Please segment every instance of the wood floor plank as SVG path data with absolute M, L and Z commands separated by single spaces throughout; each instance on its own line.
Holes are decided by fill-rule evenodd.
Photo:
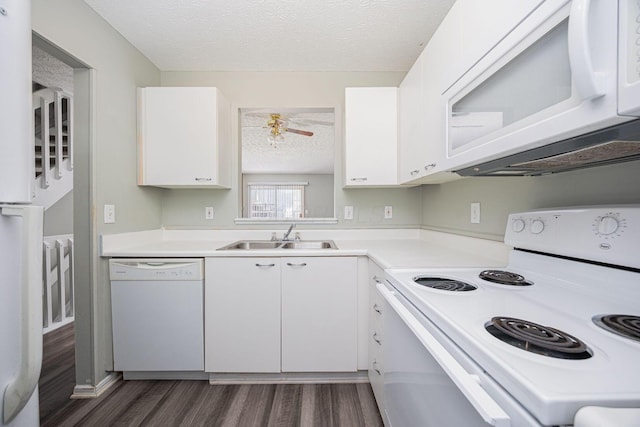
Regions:
M 110 387 L 100 398 L 75 400 L 69 398 L 75 384 L 75 371 L 73 325 L 71 324 L 44 336 L 44 352 L 42 374 L 40 379 L 41 425 L 45 427 L 90 426 L 152 426 L 171 427 L 175 426 L 238 427 L 383 427 L 370 384 L 275 384 L 211 385 L 205 381 L 121 381 Z
M 379 412 L 373 391 L 369 383 L 356 383 L 356 389 L 360 406 L 362 410 L 363 420 L 365 426 L 378 427 L 383 427 L 383 421 Z
M 302 391 L 304 387 L 300 384 L 278 384 L 276 387 L 272 406 L 267 425 L 269 427 L 297 427 L 301 425 Z

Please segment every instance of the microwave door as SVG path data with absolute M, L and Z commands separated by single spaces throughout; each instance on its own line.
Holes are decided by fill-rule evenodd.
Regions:
M 618 65 L 619 77 L 619 84 L 618 91 L 619 95 L 618 110 L 619 114 L 629 116 L 640 117 L 640 3 L 636 0 L 621 0 L 619 11 L 619 61 Z

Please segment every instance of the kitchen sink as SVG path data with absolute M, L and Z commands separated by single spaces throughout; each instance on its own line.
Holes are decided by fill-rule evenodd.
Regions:
M 254 250 L 277 249 L 337 249 L 335 243 L 331 240 L 307 241 L 303 240 L 299 241 L 282 241 L 260 240 L 241 240 L 220 248 L 217 250 Z
M 334 242 L 329 240 L 323 241 L 293 241 L 287 242 L 283 244 L 282 249 L 337 249 Z
M 238 241 L 231 244 L 218 249 L 219 250 L 248 250 L 271 249 L 276 249 L 280 247 L 283 242 L 279 241 L 272 241 L 266 240 L 262 241 L 258 240 L 244 240 L 242 241 Z

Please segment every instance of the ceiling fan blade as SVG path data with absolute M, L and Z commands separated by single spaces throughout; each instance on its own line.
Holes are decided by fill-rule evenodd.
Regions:
M 310 126 L 314 125 L 323 126 L 333 126 L 333 123 L 329 121 L 325 121 L 305 118 L 290 118 L 289 121 L 297 125 L 301 125 Z
M 313 132 L 302 130 L 295 129 L 289 128 L 285 128 L 287 129 L 283 129 L 287 132 L 298 134 L 306 136 L 313 136 L 314 134 Z

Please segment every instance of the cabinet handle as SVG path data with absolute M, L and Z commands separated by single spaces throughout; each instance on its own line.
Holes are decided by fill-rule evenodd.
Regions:
M 382 280 L 376 275 L 374 275 L 373 278 L 374 282 L 377 283 L 382 283 Z
M 297 263 L 299 264 L 291 263 L 287 262 L 287 265 L 293 267 L 304 267 L 308 264 L 306 263 Z
M 379 375 L 382 375 L 381 371 L 377 368 L 378 364 L 376 360 L 374 359 L 372 363 L 372 367 L 375 372 Z
M 208 182 L 212 181 L 212 178 L 206 177 L 195 177 L 195 181 L 200 182 Z
M 368 178 L 366 177 L 358 177 L 354 178 L 351 178 L 350 181 L 367 181 Z
M 377 332 L 374 332 L 372 336 L 373 340 L 379 345 L 382 345 L 382 341 L 378 338 L 378 336 Z
M 417 174 L 419 173 L 419 169 L 414 170 L 410 171 L 410 175 L 412 176 Z
M 425 171 L 427 171 L 431 168 L 434 168 L 436 165 L 436 163 L 430 163 L 432 164 L 428 164 L 424 166 Z
M 275 265 L 274 263 L 268 264 L 264 264 L 256 263 L 255 266 L 258 267 L 262 268 L 265 267 L 274 267 Z
M 375 312 L 379 314 L 382 314 L 382 312 L 380 308 L 377 303 L 374 303 L 373 307 L 372 307 Z

